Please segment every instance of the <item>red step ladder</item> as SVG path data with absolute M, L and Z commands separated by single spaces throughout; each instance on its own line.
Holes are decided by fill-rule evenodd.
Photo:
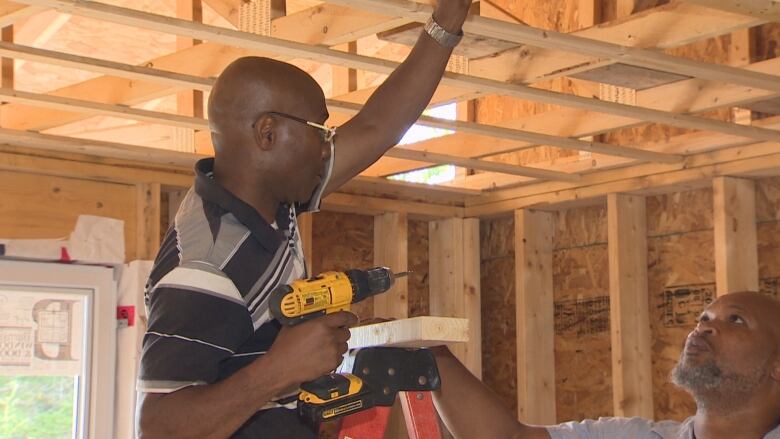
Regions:
M 399 397 L 408 433 L 409 439 L 437 439 L 441 437 L 437 415 L 433 404 L 431 392 L 399 392 Z M 337 439 L 383 439 L 392 407 L 376 407 L 345 417 L 342 422 Z

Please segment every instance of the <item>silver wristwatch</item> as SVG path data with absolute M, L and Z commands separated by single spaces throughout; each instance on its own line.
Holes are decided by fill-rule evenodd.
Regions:
M 442 46 L 446 48 L 455 48 L 461 40 L 463 36 L 462 30 L 457 33 L 459 34 L 453 34 L 447 31 L 436 22 L 432 15 L 425 24 L 424 29 L 426 33 Z

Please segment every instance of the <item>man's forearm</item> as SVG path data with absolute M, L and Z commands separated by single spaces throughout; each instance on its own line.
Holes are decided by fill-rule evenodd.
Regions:
M 142 403 L 138 427 L 140 439 L 152 439 L 163 438 L 167 439 L 186 438 L 220 439 L 230 437 L 261 407 L 284 390 L 282 381 L 273 371 L 272 360 L 262 356 L 250 365 L 241 369 L 229 378 L 210 385 L 188 387 L 169 394 L 146 394 Z M 260 373 L 252 368 L 267 369 L 267 373 Z
M 423 31 L 417 42 L 408 56 L 371 96 L 357 115 L 340 128 L 337 143 L 338 147 L 332 183 L 329 187 L 333 190 L 363 170 L 378 159 L 391 147 L 397 143 L 406 131 L 417 119 L 428 104 L 441 79 L 452 50 L 443 46 Z M 437 9 L 434 16 L 438 23 L 449 33 L 458 33 L 468 10 L 468 1 L 451 0 L 446 7 Z
M 514 414 L 504 406 L 497 396 L 468 371 L 445 347 L 434 349 L 442 384 L 441 389 L 433 393 L 434 403 L 441 418 L 454 437 L 466 439 L 487 437 L 494 438 L 503 438 L 550 439 L 545 429 L 523 425 L 517 421 Z

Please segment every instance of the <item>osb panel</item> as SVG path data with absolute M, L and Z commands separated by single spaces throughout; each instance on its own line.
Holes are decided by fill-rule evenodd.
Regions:
M 484 220 L 480 221 L 480 256 L 482 261 L 509 256 L 513 257 L 514 253 L 514 219 L 511 217 L 488 220 Z
M 602 22 L 608 22 L 616 19 L 617 15 L 617 4 L 618 0 L 601 0 L 602 10 L 601 18 Z M 658 6 L 668 3 L 670 0 L 635 0 L 634 5 L 633 14 Z
M 603 136 L 605 142 L 629 146 L 646 142 L 667 142 L 670 137 L 692 132 L 691 130 L 656 124 L 646 124 L 638 127 L 614 131 Z M 666 50 L 667 53 L 676 56 L 695 60 L 720 64 L 727 64 L 730 39 L 729 34 L 720 37 L 704 40 L 676 48 Z M 732 116 L 730 109 L 725 108 L 714 111 L 700 114 L 696 116 L 719 120 L 730 121 Z
M 780 222 L 776 222 L 761 223 L 757 225 L 758 259 L 759 265 L 759 279 L 771 279 L 780 278 Z
M 24 173 L 1 171 L 0 176 L 0 185 L 3 189 L 0 199 L 0 238 L 35 239 L 67 238 L 73 230 L 79 215 L 95 215 L 124 220 L 125 252 L 127 260 L 134 259 L 136 254 L 136 186 Z
M 409 316 L 412 317 L 430 314 L 429 273 L 429 266 L 428 259 L 429 251 L 428 222 L 412 220 L 408 222 L 408 247 L 407 251 L 408 263 L 408 268 L 411 272 L 408 278 L 408 286 Z
M 597 243 L 607 243 L 608 231 L 607 211 L 606 206 L 593 206 L 585 208 L 560 211 L 555 213 L 554 218 L 554 232 L 553 245 L 555 249 L 561 249 L 584 246 Z
M 754 50 L 756 62 L 774 58 L 780 56 L 780 48 L 777 43 L 780 43 L 780 24 L 776 23 L 769 23 L 758 27 L 757 35 L 755 41 Z
M 711 189 L 698 190 L 672 193 L 656 196 L 650 196 L 646 198 L 647 224 L 647 236 L 654 236 L 694 231 L 709 230 L 713 229 L 713 195 Z
M 648 285 L 650 296 L 650 315 L 652 335 L 654 401 L 656 419 L 682 419 L 694 413 L 695 405 L 689 395 L 669 382 L 669 374 L 679 358 L 685 338 L 695 325 L 695 318 L 701 310 L 706 302 L 697 296 L 686 296 L 686 291 L 695 291 L 706 290 L 713 294 L 715 273 L 714 266 L 714 245 L 712 231 L 701 231 L 688 233 L 648 238 Z M 673 291 L 677 291 L 682 297 L 675 298 Z
M 505 406 L 516 413 L 517 407 L 516 352 L 515 296 L 514 255 L 481 261 L 481 294 L 482 332 L 483 336 L 482 347 L 483 382 L 497 394 Z
M 605 302 L 609 295 L 608 254 L 606 243 L 584 247 L 555 251 L 553 258 L 553 280 L 556 311 L 555 364 L 557 417 L 559 421 L 578 420 L 612 415 L 611 355 L 609 325 L 609 306 Z
M 510 14 L 522 22 L 534 27 L 564 32 L 571 32 L 580 28 L 578 21 L 578 2 L 563 0 L 553 0 L 545 2 L 534 3 L 532 8 L 527 2 L 520 0 L 499 0 L 492 3 L 505 12 Z M 476 100 L 476 121 L 489 124 L 507 120 L 514 120 L 554 109 L 553 105 L 526 101 L 504 96 L 490 96 Z M 545 146 L 525 151 L 499 155 L 489 158 L 493 161 L 515 164 L 525 164 L 551 161 L 558 158 L 576 155 L 577 151 L 565 150 Z M 573 86 L 568 78 L 560 78 L 538 86 L 542 88 L 569 94 L 575 93 Z
M 314 274 L 334 270 L 339 271 L 358 268 L 369 268 L 373 266 L 373 228 L 374 220 L 373 216 L 328 212 L 320 212 L 313 215 L 312 264 Z M 373 314 L 373 302 L 371 298 L 352 306 L 352 311 L 362 319 L 371 318 Z
M 761 179 L 756 181 L 756 216 L 757 222 L 775 221 L 780 219 L 780 177 Z

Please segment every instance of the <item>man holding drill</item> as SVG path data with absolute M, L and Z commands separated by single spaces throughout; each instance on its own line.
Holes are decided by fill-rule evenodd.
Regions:
M 215 157 L 197 162 L 195 184 L 185 198 L 160 249 L 145 292 L 150 319 L 144 340 L 139 383 L 138 433 L 141 438 L 313 438 L 317 435 L 302 424 L 293 409 L 298 385 L 332 371 L 340 362 L 347 347 L 348 327 L 356 323 L 354 314 L 336 313 L 284 329 L 268 315 L 268 295 L 276 286 L 307 276 L 296 221 L 297 213 L 318 210 L 321 198 L 364 170 L 395 144 L 422 113 L 439 82 L 469 8 L 470 0 L 441 0 L 407 59 L 400 65 L 374 93 L 360 112 L 337 130 L 323 125 L 329 117 L 321 87 L 308 74 L 289 64 L 265 58 L 249 57 L 236 60 L 220 75 L 210 95 L 208 110 Z

